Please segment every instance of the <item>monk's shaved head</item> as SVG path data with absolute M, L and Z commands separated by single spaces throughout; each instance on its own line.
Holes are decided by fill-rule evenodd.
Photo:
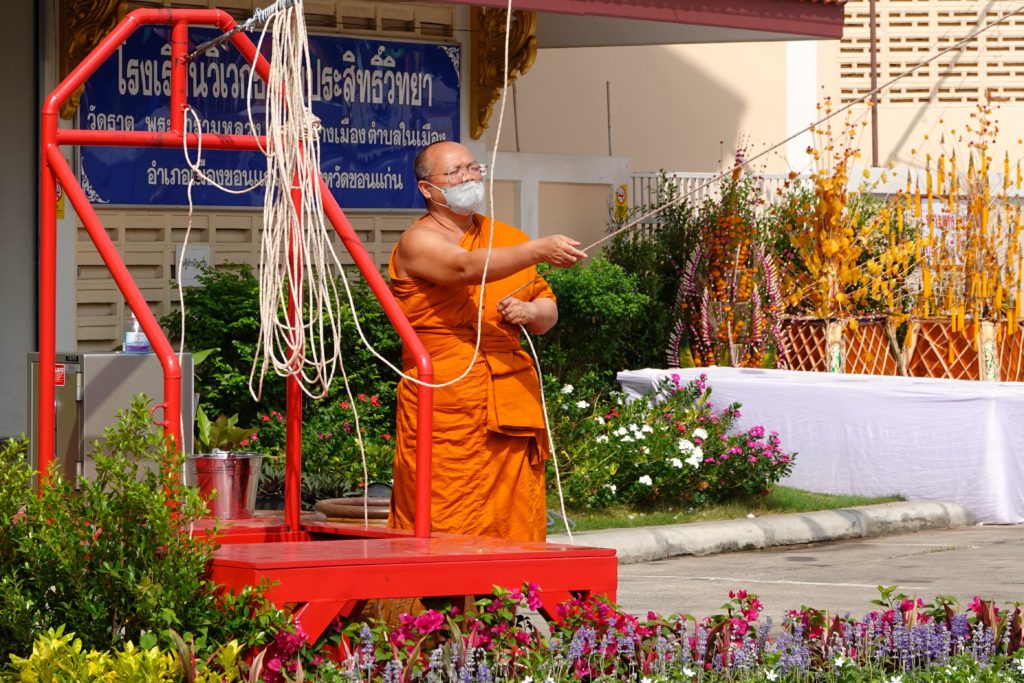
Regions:
M 447 172 L 448 168 L 442 169 L 435 168 L 435 163 L 438 158 L 443 156 L 448 152 L 460 152 L 465 151 L 468 155 L 469 151 L 465 146 L 453 141 L 437 141 L 421 149 L 417 154 L 414 161 L 414 173 L 417 180 L 423 180 L 433 173 L 439 173 Z

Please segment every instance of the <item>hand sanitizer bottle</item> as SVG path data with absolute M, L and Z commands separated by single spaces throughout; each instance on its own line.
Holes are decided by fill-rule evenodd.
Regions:
M 148 353 L 152 350 L 148 339 L 142 330 L 138 321 L 134 313 L 132 313 L 131 321 L 127 324 L 124 338 L 123 349 L 124 353 Z

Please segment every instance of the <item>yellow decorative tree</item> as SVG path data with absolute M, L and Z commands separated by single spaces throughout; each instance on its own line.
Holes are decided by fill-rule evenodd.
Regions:
M 848 118 L 837 132 L 829 124 L 813 130 L 815 145 L 807 150 L 816 163 L 808 187 L 793 194 L 793 199 L 783 205 L 782 229 L 787 231 L 792 256 L 781 263 L 784 297 L 789 311 L 797 314 L 825 318 L 850 319 L 872 313 L 894 314 L 901 311 L 907 277 L 913 268 L 920 243 L 916 238 L 916 225 L 907 220 L 911 206 L 909 196 L 901 192 L 885 201 L 874 199 L 870 193 L 872 187 L 866 183 L 860 192 L 852 193 L 848 190 L 854 161 L 861 156 L 857 143 L 862 127 Z M 818 108 L 826 114 L 831 113 L 831 103 L 827 100 Z

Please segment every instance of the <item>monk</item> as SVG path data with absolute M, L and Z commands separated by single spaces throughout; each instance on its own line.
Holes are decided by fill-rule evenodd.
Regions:
M 391 290 L 434 361 L 435 383 L 447 382 L 469 370 L 462 380 L 434 391 L 431 528 L 435 531 L 543 542 L 546 531 L 546 503 L 544 461 L 549 455 L 537 374 L 531 356 L 520 346 L 520 324 L 531 334 L 542 334 L 555 325 L 558 314 L 554 294 L 542 279 L 509 297 L 513 291 L 536 278 L 536 263 L 545 262 L 557 267 L 567 267 L 586 257 L 575 240 L 559 235 L 532 240 L 516 228 L 480 215 L 484 197 L 484 170 L 466 146 L 446 140 L 426 147 L 416 156 L 414 172 L 428 211 L 401 235 L 389 262 Z M 415 506 L 417 391 L 415 383 L 402 378 L 398 386 L 397 434 L 394 485 L 389 522 L 392 528 L 413 529 Z M 484 291 L 482 331 L 479 353 L 473 360 L 481 286 L 491 229 L 494 235 Z M 416 377 L 414 359 L 403 350 L 404 373 Z

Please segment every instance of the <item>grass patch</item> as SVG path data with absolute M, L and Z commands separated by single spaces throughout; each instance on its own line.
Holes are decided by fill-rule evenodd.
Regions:
M 576 523 L 574 531 L 596 530 L 600 529 L 640 527 L 745 518 L 750 514 L 761 516 L 808 512 L 898 501 L 903 499 L 897 496 L 872 498 L 863 496 L 821 494 L 777 485 L 767 496 L 700 508 L 666 508 L 647 511 L 634 511 L 624 508 L 612 508 L 605 510 L 567 510 L 570 520 Z M 556 525 L 548 529 L 549 534 L 563 533 L 565 529 L 563 520 L 557 515 Z M 549 497 L 549 510 L 558 510 L 557 493 Z

